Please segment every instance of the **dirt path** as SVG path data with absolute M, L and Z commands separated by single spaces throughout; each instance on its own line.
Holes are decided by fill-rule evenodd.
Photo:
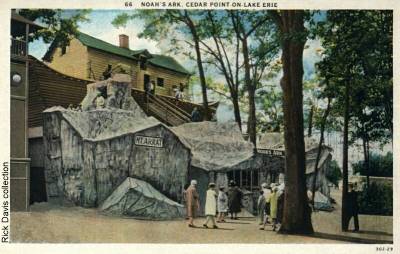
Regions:
M 94 209 L 86 209 L 78 207 L 66 207 L 51 206 L 46 203 L 33 205 L 30 213 L 14 212 L 11 217 L 11 238 L 13 242 L 37 242 L 60 243 L 301 243 L 370 242 L 393 241 L 392 230 L 392 217 L 382 216 L 360 216 L 361 233 L 340 233 L 340 206 L 333 213 L 319 212 L 313 214 L 313 223 L 316 233 L 313 237 L 276 234 L 269 226 L 264 231 L 258 230 L 258 224 L 254 218 L 242 218 L 237 221 L 227 220 L 227 223 L 219 224 L 220 229 L 187 228 L 185 220 L 167 221 L 147 221 L 128 218 L 108 217 L 100 214 Z M 203 225 L 204 219 L 200 218 L 194 221 L 199 226 Z

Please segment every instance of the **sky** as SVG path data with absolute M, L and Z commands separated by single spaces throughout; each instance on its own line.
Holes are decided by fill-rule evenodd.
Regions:
M 168 42 L 164 41 L 156 41 L 142 38 L 138 38 L 138 34 L 143 30 L 143 23 L 139 20 L 129 21 L 125 27 L 116 28 L 111 23 L 115 17 L 127 11 L 117 10 L 93 10 L 88 16 L 90 22 L 79 23 L 79 31 L 118 46 L 118 34 L 125 34 L 129 36 L 129 42 L 130 48 L 135 50 L 140 49 L 147 49 L 149 52 L 159 54 L 167 54 Z M 304 79 L 309 79 L 313 77 L 315 71 L 314 64 L 320 60 L 320 56 L 316 51 L 322 47 L 318 40 L 308 40 L 303 55 L 304 75 Z M 49 45 L 40 40 L 30 43 L 30 53 L 37 58 L 41 59 L 47 50 Z M 234 117 L 231 105 L 223 105 L 217 112 L 218 120 L 227 121 L 234 119 Z M 182 54 L 178 55 L 171 55 L 186 68 L 190 71 L 197 72 L 196 63 Z M 194 96 L 193 100 L 197 102 L 201 102 L 201 87 L 198 85 L 193 87 L 192 92 Z M 274 83 L 279 87 L 279 82 L 282 72 L 278 76 L 269 82 Z M 214 94 L 210 93 L 210 100 L 216 100 L 219 98 Z M 320 20 L 324 18 L 324 14 L 318 14 L 316 19 Z M 215 80 L 224 80 L 221 76 Z

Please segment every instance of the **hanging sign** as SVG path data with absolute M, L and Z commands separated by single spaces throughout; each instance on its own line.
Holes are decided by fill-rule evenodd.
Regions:
M 285 155 L 284 151 L 280 150 L 268 149 L 257 149 L 257 152 L 260 153 L 268 155 L 277 156 L 283 156 Z
M 163 146 L 163 140 L 161 137 L 157 137 L 141 136 L 137 135 L 134 139 L 135 139 L 135 145 L 142 146 L 153 147 L 162 148 Z

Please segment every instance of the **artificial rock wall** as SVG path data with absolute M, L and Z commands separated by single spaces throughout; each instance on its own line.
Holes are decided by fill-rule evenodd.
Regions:
M 165 126 L 152 117 L 146 117 L 137 105 L 125 96 L 131 96 L 125 92 L 124 82 L 109 80 L 90 85 L 90 92 L 82 104 L 83 111 L 54 107 L 44 111 L 43 137 L 44 145 L 44 161 L 47 192 L 49 197 L 59 197 L 66 201 L 85 207 L 97 207 L 128 177 L 133 177 L 145 181 L 172 200 L 181 201 L 183 187 L 187 180 L 188 169 L 190 162 L 190 150 L 180 141 L 178 137 Z M 92 95 L 95 94 L 100 95 L 96 89 L 96 84 L 102 89 L 107 87 L 107 95 L 104 102 L 104 107 L 99 107 Z M 115 100 L 111 104 L 110 99 Z

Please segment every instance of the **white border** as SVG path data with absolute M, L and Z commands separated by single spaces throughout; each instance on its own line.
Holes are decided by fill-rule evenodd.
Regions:
M 189 253 L 246 253 L 305 253 L 310 254 L 323 252 L 327 254 L 334 253 L 377 253 L 375 248 L 382 245 L 338 244 L 230 244 L 193 244 L 189 245 L 181 244 L 0 244 L 0 253 L 22 253 L 26 252 L 33 253 L 69 253 L 73 252 L 102 254 L 131 252 L 132 253 Z M 43 0 L 9 0 L 0 2 L 0 59 L 0 82 L 1 86 L 0 93 L 0 127 L 2 139 L 0 145 L 0 162 L 9 161 L 9 137 L 10 133 L 9 122 L 10 118 L 9 114 L 10 110 L 9 105 L 10 96 L 9 85 L 9 73 L 10 57 L 9 52 L 10 8 L 36 8 L 41 7 L 52 8 L 83 9 L 87 8 L 96 9 L 120 9 L 127 10 L 140 7 L 140 0 L 131 0 L 133 7 L 126 8 L 123 0 Z M 312 0 L 292 1 L 288 0 L 266 1 L 247 0 L 250 2 L 278 2 L 278 9 L 319 9 L 323 10 L 332 9 L 394 9 L 394 52 L 394 133 L 394 206 L 393 223 L 395 250 L 391 253 L 400 253 L 399 247 L 395 244 L 399 241 L 400 224 L 398 216 L 400 208 L 398 194 L 400 190 L 399 181 L 399 153 L 400 149 L 399 136 L 400 119 L 398 115 L 400 107 L 399 98 L 399 73 L 400 11 L 400 1 L 390 0 L 371 0 L 367 1 L 353 0 Z M 183 3 L 196 1 L 181 0 Z M 204 2 L 210 2 L 214 0 L 200 0 Z M 159 0 L 152 0 L 152 2 L 163 2 Z M 244 0 L 234 0 L 243 2 Z

